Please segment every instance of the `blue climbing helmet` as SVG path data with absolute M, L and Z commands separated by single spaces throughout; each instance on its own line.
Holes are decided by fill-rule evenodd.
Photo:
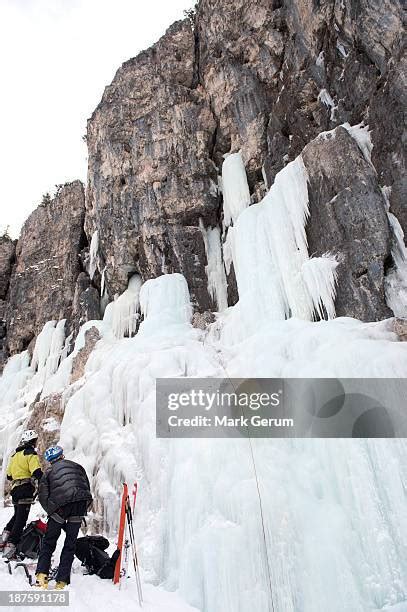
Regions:
M 56 460 L 62 457 L 63 453 L 63 448 L 57 445 L 58 446 L 53 446 L 48 448 L 44 453 L 44 457 L 48 462 L 52 463 Z

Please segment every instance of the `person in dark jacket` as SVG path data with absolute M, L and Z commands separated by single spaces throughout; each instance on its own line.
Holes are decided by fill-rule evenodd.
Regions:
M 14 507 L 14 515 L 4 529 L 1 536 L 0 549 L 3 549 L 3 557 L 7 560 L 14 558 L 16 551 L 16 547 L 19 541 L 28 519 L 30 508 L 34 501 L 35 487 L 35 481 L 39 481 L 43 474 L 41 468 L 38 456 L 35 449 L 37 441 L 38 435 L 34 430 L 28 430 L 23 433 L 20 444 L 16 449 L 9 461 L 7 469 L 7 479 L 12 482 L 11 491 L 11 495 Z
M 36 586 L 44 589 L 48 588 L 48 575 L 53 554 L 62 529 L 66 534 L 56 578 L 56 589 L 63 589 L 70 581 L 70 573 L 75 551 L 76 543 L 81 523 L 92 501 L 89 482 L 85 469 L 79 464 L 64 458 L 63 450 L 59 445 L 47 449 L 44 455 L 45 459 L 51 463 L 51 467 L 47 470 L 41 479 L 39 486 L 39 501 L 49 517 L 47 530 L 41 547 L 36 570 Z

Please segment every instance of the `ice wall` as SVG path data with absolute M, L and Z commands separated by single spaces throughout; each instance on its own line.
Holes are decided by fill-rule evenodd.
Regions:
M 316 315 L 332 318 L 336 315 L 334 306 L 337 260 L 330 254 L 317 258 L 309 258 L 305 227 L 309 212 L 308 205 L 307 172 L 300 156 L 277 174 L 274 184 L 262 201 L 247 208 L 241 212 L 227 241 L 227 246 L 231 251 L 236 275 L 239 294 L 238 309 L 247 329 L 255 331 L 260 321 L 265 323 L 269 320 L 279 320 L 291 317 L 310 320 Z
M 225 350 L 216 332 L 207 336 L 189 325 L 190 308 L 185 280 L 179 275 L 164 275 L 143 285 L 140 295 L 141 308 L 145 318 L 136 337 L 118 340 L 106 335 L 87 362 L 84 385 L 69 396 L 60 437 L 68 455 L 84 464 L 102 501 L 106 528 L 112 532 L 116 526 L 121 481 L 139 479 L 140 489 L 137 516 L 137 531 L 145 579 L 160 583 L 170 590 L 179 588 L 184 599 L 204 612 L 272 612 L 327 612 L 362 612 L 407 599 L 407 517 L 405 498 L 407 449 L 403 441 L 334 440 L 252 440 L 252 450 L 247 440 L 159 440 L 155 438 L 155 378 L 162 376 L 406 376 L 406 345 L 398 342 L 385 324 L 364 324 L 347 318 L 315 323 L 295 319 L 272 321 L 243 342 Z M 218 318 L 218 327 L 224 325 L 232 308 Z M 264 524 L 260 511 L 261 498 Z
M 26 417 L 27 412 L 23 396 L 34 373 L 33 369 L 29 365 L 30 360 L 27 350 L 22 353 L 13 356 L 7 361 L 0 379 L 0 458 L 6 456 L 10 449 L 9 438 L 14 435 L 16 431 Z M 5 474 L 3 472 L 0 481 L 0 488 L 4 480 Z M 4 491 L 1 487 L 0 494 L 1 499 Z
M 18 443 L 20 436 L 29 417 L 31 407 L 41 394 L 47 382 L 54 377 L 66 357 L 65 346 L 65 319 L 57 323 L 53 321 L 47 322 L 37 337 L 31 362 L 28 351 L 12 356 L 7 362 L 0 380 L 0 456 L 2 463 L 0 481 L 1 499 L 3 494 L 4 486 L 6 462 L 10 453 Z
M 117 338 L 108 312 L 103 322 L 89 322 L 80 330 L 75 351 L 83 346 L 85 330 L 96 324 L 102 336 L 87 362 L 84 377 L 69 387 L 70 356 L 62 360 L 57 371 L 46 380 L 43 389 L 64 387 L 63 400 L 66 404 L 60 440 L 68 457 L 80 462 L 86 467 L 107 532 L 113 537 L 117 526 L 121 482 L 138 480 L 140 486 L 136 517 L 136 530 L 144 579 L 174 590 L 203 612 L 333 612 L 377 610 L 407 600 L 407 512 L 405 503 L 407 448 L 403 440 L 162 440 L 155 438 L 155 381 L 157 377 L 188 376 L 206 377 L 351 376 L 407 377 L 407 344 L 399 342 L 385 322 L 368 324 L 344 318 L 315 322 L 297 319 L 258 321 L 256 332 L 239 342 L 239 331 L 244 325 L 239 308 L 233 307 L 220 314 L 209 335 L 190 325 L 191 308 L 187 284 L 182 275 L 174 274 L 147 281 L 140 290 L 139 301 L 144 319 L 135 337 Z M 6 405 L 0 396 L 0 418 L 8 417 L 1 432 L 8 431 L 6 453 L 12 449 L 30 405 L 43 383 L 24 354 L 10 359 L 0 380 L 0 391 L 9 393 Z M 43 372 L 50 355 L 55 322 L 46 327 L 36 352 Z M 222 330 L 234 312 L 234 345 L 224 346 Z

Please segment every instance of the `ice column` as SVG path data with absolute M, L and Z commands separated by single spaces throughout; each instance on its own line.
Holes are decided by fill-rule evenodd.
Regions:
M 244 163 L 240 152 L 229 154 L 225 159 L 222 166 L 222 181 L 224 216 L 224 222 L 227 227 L 231 225 L 231 223 L 235 224 L 241 212 L 250 205 L 250 195 Z
M 301 155 L 278 173 L 273 185 L 263 200 L 242 211 L 233 230 L 232 252 L 238 287 L 240 306 L 248 317 L 255 320 L 259 318 L 284 319 L 292 316 L 303 319 L 311 320 L 317 311 L 321 317 L 324 309 L 329 318 L 335 316 L 334 305 L 337 260 L 331 256 L 323 256 L 315 260 L 309 259 L 305 226 L 309 216 L 307 182 L 307 174 Z
M 224 310 L 228 307 L 227 298 L 227 283 L 224 264 L 222 258 L 222 251 L 221 236 L 219 227 L 209 228 L 205 228 L 200 218 L 200 227 L 204 242 L 207 259 L 206 273 L 208 281 L 208 292 L 216 304 L 219 312 Z

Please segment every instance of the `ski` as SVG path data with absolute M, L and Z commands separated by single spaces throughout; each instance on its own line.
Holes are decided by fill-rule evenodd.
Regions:
M 121 589 L 123 582 L 123 578 L 129 577 L 128 576 L 129 548 L 131 552 L 135 574 L 139 604 L 141 608 L 143 604 L 143 598 L 141 580 L 136 547 L 133 523 L 133 513 L 129 495 L 127 483 L 123 483 L 123 491 L 122 495 L 120 516 L 118 538 L 118 548 L 120 552 L 116 565 L 113 581 L 116 585 L 118 582 Z M 137 483 L 134 483 L 134 487 L 132 492 L 133 498 L 133 509 L 134 511 L 137 495 Z
M 118 538 L 118 542 L 117 546 L 120 552 L 119 556 L 116 563 L 115 571 L 113 580 L 114 584 L 118 584 L 120 581 L 121 569 L 123 553 L 123 544 L 125 531 L 126 517 L 126 508 L 128 497 L 128 488 L 126 482 L 123 485 L 123 490 L 121 504 L 120 516 Z

